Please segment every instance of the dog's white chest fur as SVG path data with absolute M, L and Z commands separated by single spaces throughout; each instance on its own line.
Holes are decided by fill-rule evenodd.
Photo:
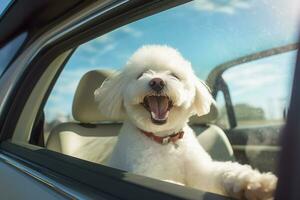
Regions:
M 187 158 L 189 151 L 193 151 L 192 148 L 201 149 L 198 153 L 200 157 L 210 159 L 206 153 L 198 143 L 193 135 L 194 134 L 188 126 L 184 127 L 184 137 L 176 142 L 175 144 L 171 142 L 164 145 L 157 143 L 144 135 L 135 127 L 129 122 L 125 122 L 120 132 L 118 140 L 108 164 L 110 166 L 120 169 L 129 171 L 134 173 L 164 180 L 175 181 L 173 182 L 181 183 L 186 185 L 186 175 L 185 171 L 188 167 Z

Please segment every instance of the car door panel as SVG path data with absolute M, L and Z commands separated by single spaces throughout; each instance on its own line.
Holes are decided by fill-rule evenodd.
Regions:
M 281 148 L 278 145 L 279 138 L 279 134 L 281 130 L 282 125 L 265 125 L 267 126 L 250 127 L 240 128 L 236 128 L 231 130 L 227 130 L 226 133 L 232 145 L 233 150 L 236 158 L 239 162 L 246 164 L 250 164 L 254 167 L 262 171 L 269 171 L 276 172 L 277 156 Z
M 22 199 L 33 199 L 54 200 L 52 199 L 60 200 L 71 199 L 62 195 L 51 189 L 44 184 L 37 181 L 31 177 L 27 174 L 18 170 L 13 166 L 2 161 L 0 161 L 0 195 L 1 199 L 17 200 Z

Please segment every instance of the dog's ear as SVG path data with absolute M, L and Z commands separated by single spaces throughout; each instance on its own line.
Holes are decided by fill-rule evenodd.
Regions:
M 98 103 L 98 107 L 102 115 L 106 116 L 110 119 L 121 119 L 124 117 L 125 113 L 123 103 L 123 98 L 124 82 L 122 82 L 122 77 L 121 73 L 118 73 L 106 79 L 98 89 L 96 89 L 94 93 L 95 99 Z
M 210 92 L 210 90 L 208 86 L 202 81 L 198 79 L 196 79 L 195 84 L 196 92 L 194 102 L 195 111 L 198 116 L 200 116 L 208 114 L 210 111 L 211 104 L 215 101 L 214 100 Z

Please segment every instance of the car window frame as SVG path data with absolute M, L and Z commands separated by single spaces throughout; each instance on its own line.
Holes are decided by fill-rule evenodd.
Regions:
M 297 55 L 297 59 L 294 71 L 292 86 L 291 94 L 291 98 L 289 103 L 289 107 L 287 112 L 287 116 L 286 123 L 281 134 L 281 138 L 280 145 L 282 146 L 282 150 L 279 156 L 278 175 L 278 181 L 277 188 L 275 196 L 275 200 L 285 199 L 290 200 L 296 200 L 300 199 L 300 194 L 298 186 L 300 185 L 300 162 L 299 158 L 300 151 L 300 147 L 299 143 L 300 139 L 300 111 L 299 113 L 300 107 L 300 52 L 298 51 Z M 300 36 L 299 39 L 300 42 Z

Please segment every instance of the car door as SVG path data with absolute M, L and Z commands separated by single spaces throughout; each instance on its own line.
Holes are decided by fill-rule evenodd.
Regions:
M 16 9 L 11 9 L 12 13 L 1 22 L 1 30 L 0 44 L 1 48 L 13 38 L 21 33 L 25 33 L 25 43 L 18 47 L 18 52 L 9 63 L 0 80 L 0 119 L 1 182 L 3 186 L 0 194 L 2 198 L 15 199 L 34 199 L 38 198 L 67 199 L 217 199 L 230 199 L 218 195 L 152 179 L 78 159 L 42 148 L 29 142 L 31 136 L 34 131 L 35 121 L 43 122 L 42 109 L 51 90 L 61 71 L 78 45 L 86 42 L 125 24 L 180 4 L 186 1 L 66 1 L 60 2 L 48 0 L 46 5 L 40 0 L 37 7 L 32 4 L 28 6 L 29 1 L 16 1 Z M 19 11 L 24 8 L 31 9 L 30 14 L 20 17 L 22 23 L 18 25 L 12 24 L 15 18 L 16 13 L 25 14 Z M 226 17 L 230 18 L 232 11 L 225 8 Z M 224 9 L 217 10 L 217 14 L 224 13 Z M 196 6 L 196 10 L 200 8 Z

